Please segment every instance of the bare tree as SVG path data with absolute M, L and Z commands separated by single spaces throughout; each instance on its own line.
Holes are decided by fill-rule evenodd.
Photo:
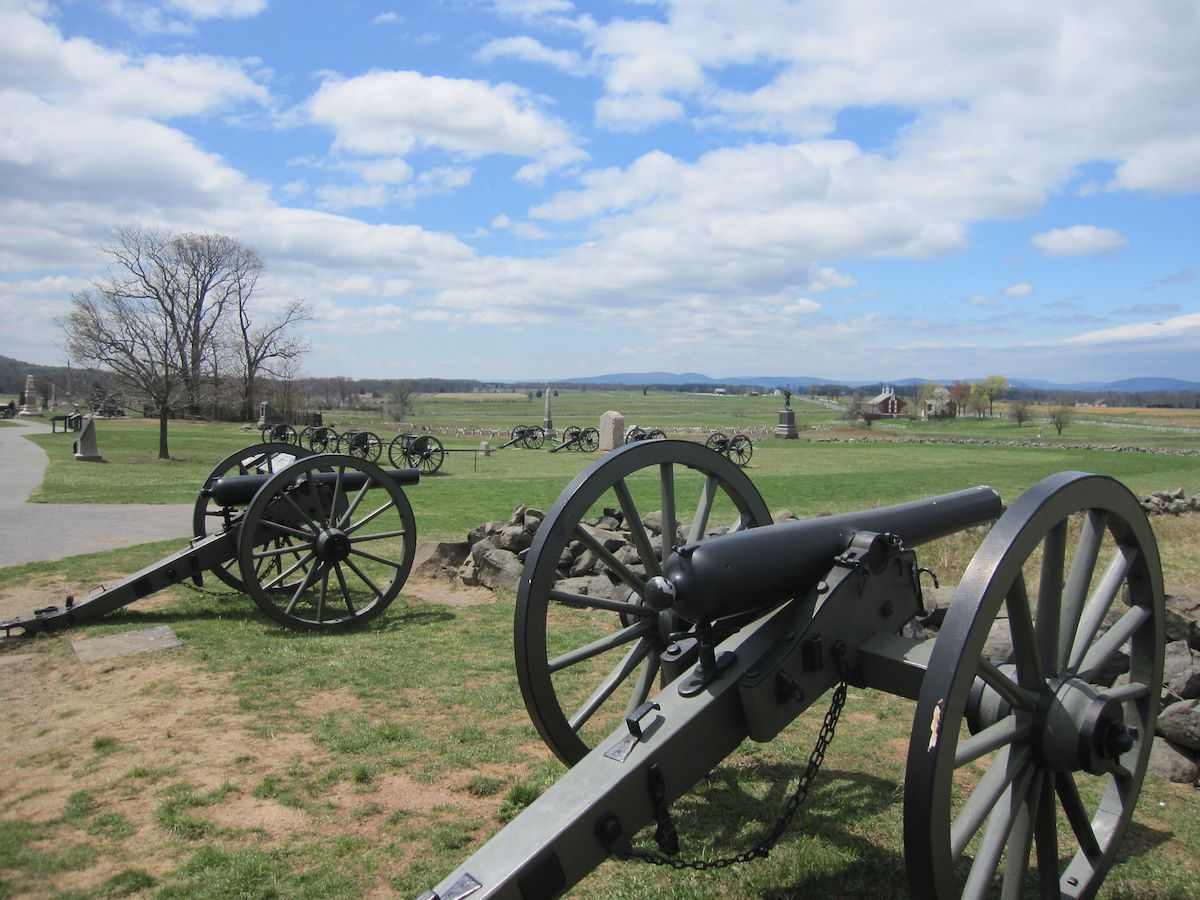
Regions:
M 118 291 L 98 289 L 77 292 L 71 299 L 71 306 L 66 318 L 59 323 L 64 329 L 68 354 L 75 361 L 112 372 L 116 379 L 143 394 L 157 407 L 159 419 L 159 459 L 169 459 L 167 422 L 171 406 L 182 393 L 184 379 L 179 364 L 179 353 L 169 311 L 150 298 L 124 295 Z
M 1052 409 L 1049 416 L 1051 424 L 1055 427 L 1057 435 L 1061 436 L 1062 431 L 1072 420 L 1075 411 L 1069 406 L 1065 404 L 1061 404 Z
M 199 402 L 205 385 L 215 383 L 221 326 L 233 301 L 250 297 L 263 264 L 257 253 L 232 238 L 223 235 L 188 233 L 176 234 L 133 226 L 115 228 L 111 245 L 101 248 L 111 261 L 106 273 L 93 281 L 92 289 L 73 295 L 68 316 L 59 323 L 65 330 L 68 350 L 74 360 L 107 368 L 121 381 L 141 393 L 157 406 L 160 420 L 159 458 L 168 458 L 167 423 L 171 407 L 182 402 L 193 408 Z
M 301 299 L 292 300 L 278 316 L 263 323 L 256 323 L 251 315 L 250 301 L 254 288 L 254 282 L 244 284 L 245 290 L 235 293 L 236 322 L 233 326 L 233 339 L 234 355 L 242 386 L 243 415 L 249 419 L 255 416 L 256 382 L 261 374 L 288 380 L 294 376 L 296 364 L 310 348 L 309 343 L 293 335 L 292 330 L 298 324 L 311 318 L 311 312 Z
M 1013 400 L 1009 404 L 1009 416 L 1020 428 L 1025 422 L 1030 421 L 1032 414 L 1031 406 L 1026 400 L 1018 398 Z

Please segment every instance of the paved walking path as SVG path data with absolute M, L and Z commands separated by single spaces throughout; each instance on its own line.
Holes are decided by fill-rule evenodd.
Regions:
M 41 485 L 49 460 L 44 450 L 25 438 L 27 434 L 51 431 L 48 425 L 36 419 L 20 418 L 10 421 L 17 424 L 0 426 L 0 567 L 50 560 L 166 539 L 191 537 L 192 505 L 175 504 L 40 504 L 27 502 L 28 497 Z M 74 434 L 61 436 L 63 442 L 74 442 Z M 81 462 L 77 465 L 104 465 Z

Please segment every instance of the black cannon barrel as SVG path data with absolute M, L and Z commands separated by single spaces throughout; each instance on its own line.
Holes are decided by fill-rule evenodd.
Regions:
M 664 577 L 673 585 L 675 598 L 670 607 L 687 621 L 706 622 L 752 610 L 770 607 L 788 598 L 806 593 L 821 580 L 857 532 L 889 533 L 898 536 L 906 546 L 913 547 L 998 518 L 1002 511 L 1001 498 L 990 487 L 978 487 L 887 507 L 773 525 L 741 531 L 681 547 L 664 565 Z
M 220 505 L 226 507 L 247 505 L 266 482 L 275 476 L 270 473 L 227 476 L 218 479 L 203 491 L 204 495 L 211 497 Z M 410 486 L 419 483 L 420 473 L 415 469 L 390 469 L 383 472 L 399 486 Z M 347 492 L 358 490 L 370 480 L 367 473 L 355 470 L 342 473 L 341 482 L 343 490 Z M 338 474 L 333 472 L 316 472 L 315 477 L 319 484 L 333 488 L 337 482 Z

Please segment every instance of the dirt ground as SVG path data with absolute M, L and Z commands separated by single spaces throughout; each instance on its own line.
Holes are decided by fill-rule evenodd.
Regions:
M 252 830 L 264 851 L 287 842 L 370 832 L 400 809 L 419 814 L 446 802 L 446 783 L 428 787 L 394 771 L 380 776 L 370 797 L 378 812 L 368 815 L 338 815 L 364 804 L 350 786 L 334 788 L 321 798 L 337 808 L 319 817 L 273 800 L 253 797 L 253 789 L 271 775 L 284 779 L 286 770 L 300 760 L 311 767 L 334 755 L 304 734 L 262 734 L 249 728 L 250 718 L 238 710 L 236 695 L 228 680 L 168 649 L 83 664 L 73 653 L 30 653 L 18 643 L 0 648 L 0 703 L 4 704 L 0 749 L 10 774 L 0 789 L 0 822 L 52 823 L 62 818 L 72 794 L 93 791 L 105 813 L 120 813 L 134 831 L 115 848 L 82 832 L 58 826 L 44 849 L 61 849 L 61 842 L 74 836 L 98 848 L 111 848 L 84 870 L 56 873 L 38 881 L 43 889 L 23 896 L 53 896 L 66 890 L 92 894 L 105 880 L 130 867 L 140 869 L 159 880 L 181 865 L 179 842 L 169 837 L 155 819 L 165 786 L 185 780 L 198 794 L 232 784 L 238 793 L 191 813 L 216 825 Z M 414 579 L 405 584 L 405 594 L 420 602 L 458 606 L 495 602 L 490 591 Z M 306 701 L 306 712 L 353 711 L 357 700 L 345 689 L 335 689 Z M 21 590 L 0 594 L 0 615 L 31 612 L 29 595 Z M 456 790 L 453 802 L 471 812 L 474 804 L 484 805 L 464 790 Z M 67 632 L 44 639 L 66 642 L 83 636 Z M 139 610 L 170 601 L 148 598 L 139 602 Z M 385 872 L 376 889 L 389 896 Z M 485 812 L 489 818 L 496 803 L 492 799 Z

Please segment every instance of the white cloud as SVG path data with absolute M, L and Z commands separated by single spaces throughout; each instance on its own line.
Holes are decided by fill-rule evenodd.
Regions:
M 1004 291 L 1005 295 L 1013 297 L 1026 297 L 1032 295 L 1035 289 L 1033 285 L 1027 282 L 1020 282 L 1009 286 Z
M 378 71 L 350 79 L 324 82 L 309 102 L 311 120 L 334 129 L 336 148 L 366 155 L 404 156 L 420 148 L 436 148 L 467 157 L 501 154 L 530 158 L 549 166 L 560 166 L 587 158 L 566 125 L 541 111 L 530 92 L 511 84 L 493 85 L 480 81 L 428 76 L 409 71 Z
M 975 294 L 967 298 L 967 304 L 972 306 L 981 307 L 990 307 L 997 306 L 1000 304 L 995 299 L 979 294 Z
M 1168 338 L 1189 337 L 1200 339 L 1200 312 L 1167 319 L 1139 322 L 1081 334 L 1065 339 L 1062 343 L 1068 345 L 1091 345 L 1163 340 Z
M 254 17 L 267 8 L 267 0 L 167 0 L 167 6 L 184 13 L 196 19 L 232 18 L 233 19 Z
M 1126 238 L 1115 230 L 1091 225 L 1077 225 L 1062 229 L 1056 229 L 1032 236 L 1031 243 L 1045 254 L 1051 256 L 1080 256 L 1112 253 L 1127 243 Z
M 578 52 L 569 50 L 555 50 L 528 36 L 519 36 L 491 40 L 476 53 L 476 58 L 483 62 L 490 62 L 502 58 L 507 58 L 548 65 L 566 74 L 580 76 L 586 74 L 587 70 L 582 58 Z
M 379 14 L 372 19 L 371 25 L 391 25 L 403 23 L 403 17 L 394 11 L 388 11 Z

